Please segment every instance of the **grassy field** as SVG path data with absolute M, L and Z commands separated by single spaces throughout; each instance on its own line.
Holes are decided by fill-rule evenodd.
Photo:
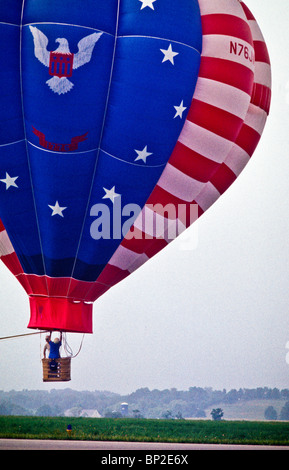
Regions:
M 105 440 L 164 442 L 225 443 L 244 444 L 289 445 L 289 422 L 259 422 L 237 421 L 175 420 L 122 419 L 66 418 L 60 417 L 46 418 L 38 417 L 0 416 L 0 438 L 49 439 Z M 72 432 L 69 437 L 66 430 L 69 423 L 72 427 Z
M 236 403 L 230 404 L 221 403 L 213 406 L 216 408 L 220 407 L 223 411 L 225 420 L 232 420 L 236 421 L 241 420 L 256 421 L 261 421 L 265 419 L 265 411 L 268 406 L 273 406 L 279 417 L 282 408 L 284 407 L 286 401 L 281 399 L 274 400 L 274 399 L 269 400 L 267 399 L 261 400 L 254 399 L 256 400 L 241 400 Z M 207 420 L 211 418 L 210 413 L 212 408 L 208 408 L 206 411 Z

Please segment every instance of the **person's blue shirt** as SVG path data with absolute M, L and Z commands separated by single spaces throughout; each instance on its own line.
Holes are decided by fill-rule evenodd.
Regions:
M 57 342 L 59 343 L 54 343 L 53 341 L 49 341 L 50 348 L 49 357 L 49 358 L 54 359 L 55 359 L 60 357 L 59 350 L 61 345 L 61 341 Z

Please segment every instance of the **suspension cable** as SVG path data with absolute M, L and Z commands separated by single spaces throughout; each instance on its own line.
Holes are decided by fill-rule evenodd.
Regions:
M 84 339 L 85 334 L 83 334 L 80 346 L 78 352 L 73 356 L 71 357 L 74 358 L 75 358 L 80 352 L 82 348 L 82 346 Z
M 9 336 L 4 337 L 0 337 L 0 341 L 3 340 L 16 338 L 28 336 L 33 335 L 39 334 L 48 333 L 48 331 L 38 331 L 40 332 L 36 332 L 24 334 Z
M 74 356 L 73 353 L 72 348 L 70 346 L 67 341 L 66 335 L 64 332 L 63 337 L 63 346 L 65 351 L 68 357 L 75 358 L 80 352 L 81 351 L 84 338 L 85 335 L 83 334 L 80 346 L 78 351 Z
M 63 343 L 64 349 L 68 357 L 74 358 L 80 353 L 84 339 L 85 334 L 83 334 L 80 346 L 78 351 L 74 356 L 72 350 L 67 341 L 66 334 L 63 334 Z M 16 335 L 3 337 L 0 337 L 0 341 L 3 340 L 11 339 L 29 336 L 38 334 L 40 335 L 44 333 L 51 333 L 51 331 L 40 331 L 36 332 L 30 333 Z

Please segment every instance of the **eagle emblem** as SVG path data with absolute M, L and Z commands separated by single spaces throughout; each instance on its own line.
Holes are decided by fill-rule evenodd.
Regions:
M 103 33 L 93 33 L 81 39 L 78 43 L 78 52 L 74 54 L 70 52 L 68 41 L 64 38 L 58 38 L 54 41 L 60 44 L 57 49 L 53 51 L 47 51 L 48 41 L 47 36 L 34 26 L 29 26 L 31 32 L 33 36 L 35 57 L 44 65 L 48 67 L 49 73 L 52 77 L 46 83 L 54 93 L 60 95 L 71 91 L 74 85 L 68 78 L 72 77 L 73 70 L 77 69 L 85 64 L 90 62 L 95 45 Z

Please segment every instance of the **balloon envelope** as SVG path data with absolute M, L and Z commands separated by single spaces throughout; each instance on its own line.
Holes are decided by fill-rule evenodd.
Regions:
M 177 235 L 207 209 L 234 181 L 252 154 L 265 124 L 270 102 L 270 64 L 265 44 L 255 20 L 243 3 L 235 0 L 217 3 L 213 0 L 186 0 L 181 3 L 142 0 L 70 2 L 66 0 L 51 6 L 51 2 L 26 0 L 22 7 L 22 1 L 0 6 L 0 28 L 3 46 L 0 52 L 1 63 L 5 64 L 0 75 L 1 89 L 6 90 L 0 100 L 1 127 L 0 134 L 0 216 L 4 224 L 0 232 L 3 260 L 18 278 L 30 296 L 31 316 L 29 327 L 92 333 L 92 302 L 167 245 L 169 225 L 178 221 Z M 141 221 L 159 218 L 165 221 L 158 232 L 149 222 L 144 228 Z M 163 210 L 168 204 L 176 210 L 166 215 Z

